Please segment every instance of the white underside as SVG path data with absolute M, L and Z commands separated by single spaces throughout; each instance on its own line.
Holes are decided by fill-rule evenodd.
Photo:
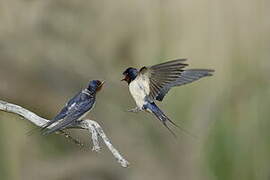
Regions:
M 148 102 L 146 100 L 145 102 L 145 97 L 148 96 L 149 92 L 149 83 L 145 80 L 140 77 L 137 77 L 136 79 L 132 81 L 129 85 L 129 90 L 132 96 L 136 103 L 137 107 L 139 107 L 141 110 L 143 106 L 144 105 Z

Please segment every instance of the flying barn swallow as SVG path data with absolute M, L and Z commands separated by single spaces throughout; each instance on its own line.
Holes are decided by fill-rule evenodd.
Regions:
M 68 102 L 63 108 L 56 116 L 56 117 L 43 126 L 41 130 L 43 135 L 47 135 L 63 129 L 70 125 L 71 125 L 76 122 L 81 120 L 84 117 L 91 111 L 95 104 L 96 100 L 96 93 L 101 90 L 102 87 L 104 83 L 104 81 L 102 82 L 98 80 L 93 80 L 89 82 L 88 87 L 84 89 L 77 94 L 71 99 Z M 52 127 L 48 129 L 47 128 L 54 124 L 54 123 L 58 122 L 57 124 Z
M 204 69 L 183 69 L 189 64 L 185 64 L 186 59 L 178 59 L 147 67 L 145 66 L 139 70 L 135 68 L 131 67 L 127 68 L 123 73 L 125 77 L 121 80 L 127 82 L 129 86 L 129 90 L 132 96 L 136 103 L 137 107 L 127 111 L 131 112 L 135 112 L 144 111 L 149 112 L 155 115 L 171 133 L 175 136 L 174 132 L 167 126 L 167 121 L 178 127 L 174 122 L 169 119 L 159 107 L 155 104 L 155 100 L 162 101 L 164 97 L 172 87 L 179 86 L 190 83 L 199 79 L 207 76 L 211 76 L 214 70 Z

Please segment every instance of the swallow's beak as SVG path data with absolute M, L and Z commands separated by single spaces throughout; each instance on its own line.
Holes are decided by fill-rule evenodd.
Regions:
M 124 75 L 126 76 L 120 81 L 125 81 L 129 84 L 131 81 L 130 82 L 130 77 L 128 75 Z
M 120 81 L 127 81 L 128 79 L 127 75 L 125 75 L 125 77 Z
M 101 88 L 104 84 L 105 82 L 106 81 L 102 81 L 100 85 Z
M 103 86 L 105 82 L 106 81 L 102 81 L 100 85 L 98 86 L 97 91 L 100 91 Z

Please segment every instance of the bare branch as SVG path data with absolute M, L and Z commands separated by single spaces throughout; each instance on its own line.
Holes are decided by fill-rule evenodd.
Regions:
M 98 151 L 101 149 L 99 144 L 99 140 L 98 137 L 100 136 L 106 145 L 113 155 L 121 165 L 123 167 L 128 167 L 129 163 L 128 161 L 124 159 L 120 153 L 114 147 L 106 135 L 101 127 L 96 121 L 90 120 L 83 120 L 77 124 L 75 125 L 77 126 L 69 126 L 69 128 L 79 128 L 88 130 L 92 135 L 93 148 L 91 149 L 94 151 Z M 24 119 L 28 120 L 37 126 L 41 127 L 42 126 L 46 124 L 49 120 L 45 119 L 26 109 L 17 105 L 3 101 L 0 100 L 0 110 L 7 112 L 16 114 L 23 117 Z M 53 126 L 48 127 L 49 128 Z

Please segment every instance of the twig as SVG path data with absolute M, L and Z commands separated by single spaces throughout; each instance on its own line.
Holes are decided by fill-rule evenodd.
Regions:
M 61 135 L 65 136 L 68 140 L 82 148 L 84 145 L 84 144 L 80 142 L 81 141 L 73 137 L 67 132 L 63 130 L 59 130 L 61 131 L 58 131 L 60 135 Z
M 91 149 L 94 151 L 99 151 L 100 149 L 99 141 L 98 136 L 100 136 L 106 145 L 113 155 L 121 165 L 123 167 L 128 167 L 129 163 L 128 161 L 124 159 L 122 155 L 114 147 L 106 135 L 101 127 L 96 121 L 91 120 L 87 119 L 89 120 L 83 120 L 79 122 L 76 126 L 69 126 L 69 128 L 76 128 L 85 129 L 89 131 L 92 135 L 93 148 Z M 14 104 L 3 101 L 0 100 L 0 110 L 7 112 L 16 114 L 21 116 L 25 119 L 40 127 L 47 123 L 50 120 L 41 117 L 30 111 L 24 108 Z M 51 125 L 49 128 L 52 127 Z

